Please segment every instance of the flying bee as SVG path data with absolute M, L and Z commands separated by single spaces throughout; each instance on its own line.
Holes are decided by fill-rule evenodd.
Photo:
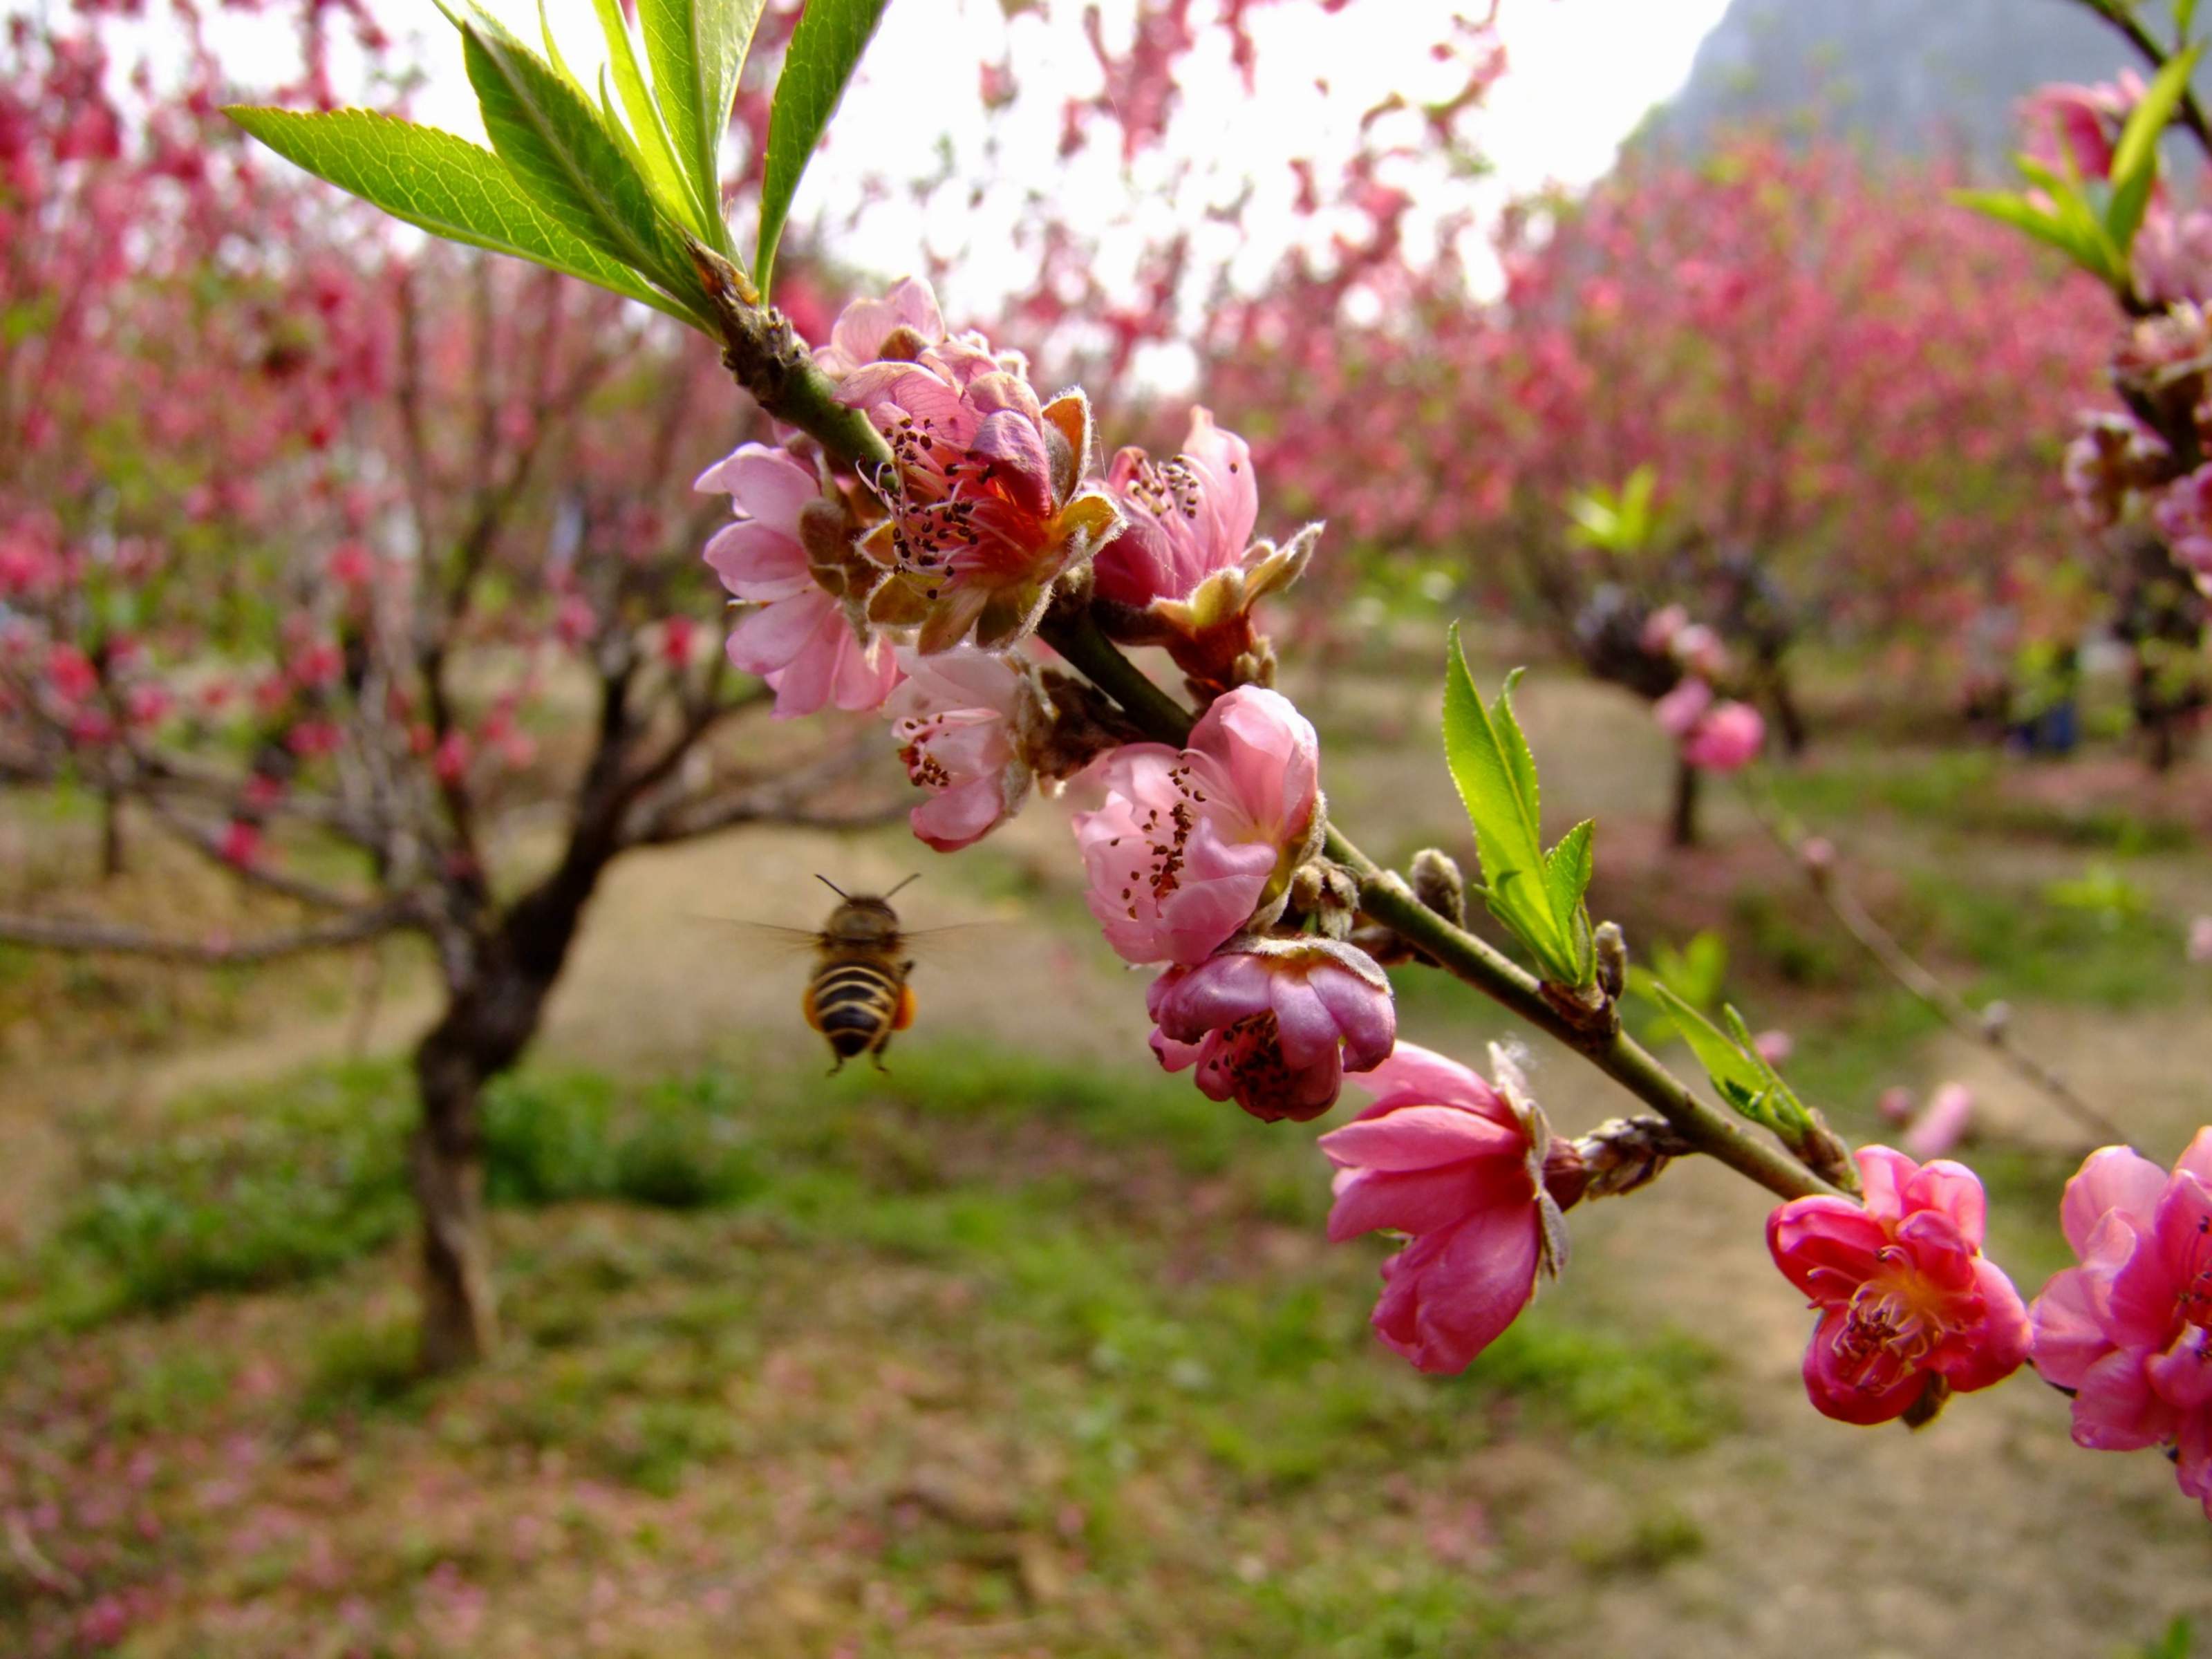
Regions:
M 817 963 L 803 994 L 802 1008 L 808 1024 L 823 1034 L 835 1055 L 831 1075 L 863 1052 L 882 1070 L 882 1055 L 894 1034 L 911 1026 L 916 1001 L 908 977 L 915 963 L 905 957 L 907 937 L 890 899 L 916 878 L 911 875 L 883 896 L 848 895 L 825 877 L 817 877 L 841 899 L 814 939 Z

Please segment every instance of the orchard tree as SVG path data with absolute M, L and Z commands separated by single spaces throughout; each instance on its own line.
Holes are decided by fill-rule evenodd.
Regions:
M 1952 205 L 1943 174 L 1833 146 L 1798 147 L 1744 134 L 1699 161 L 1637 149 L 1585 195 L 1533 197 L 1511 207 L 1491 250 L 1504 287 L 1494 301 L 1475 299 L 1480 273 L 1452 258 L 1424 264 L 1401 258 L 1383 199 L 1360 260 L 1288 267 L 1267 294 L 1215 315 L 1206 361 L 1215 406 L 1252 434 L 1257 456 L 1376 557 L 1449 554 L 1473 593 L 1508 599 L 1585 663 L 1609 594 L 1646 614 L 1678 605 L 1721 634 L 1792 750 L 1806 735 L 1786 666 L 1789 647 L 1810 627 L 1863 637 L 1944 638 L 1989 607 L 2045 612 L 2045 591 L 2070 581 L 2079 556 L 2051 486 L 2054 421 L 2103 345 L 2063 268 Z M 1582 534 L 1575 502 L 1644 476 L 1668 532 L 1629 544 Z
M 498 1328 L 482 1217 L 481 1094 L 526 1051 L 600 878 L 622 854 L 756 822 L 844 823 L 875 816 L 850 780 L 877 742 L 779 743 L 763 722 L 811 703 L 802 684 L 736 668 L 714 637 L 725 593 L 696 552 L 721 513 L 694 476 L 762 420 L 730 404 L 716 364 L 678 346 L 673 325 L 636 304 L 472 251 L 398 246 L 369 217 L 244 145 L 202 86 L 126 121 L 91 33 L 35 34 L 9 99 L 8 311 L 31 324 L 10 333 L 1 383 L 21 433 L 0 483 L 0 750 L 18 787 L 74 784 L 132 810 L 139 823 L 302 917 L 297 925 L 230 937 L 177 937 L 158 915 L 0 916 L 0 938 L 23 944 L 213 964 L 252 964 L 406 933 L 428 941 L 445 1005 L 414 1054 L 422 1112 L 410 1163 L 423 1218 L 423 1360 L 445 1369 L 486 1352 Z M 549 857 L 523 830 L 551 811 L 561 827 Z

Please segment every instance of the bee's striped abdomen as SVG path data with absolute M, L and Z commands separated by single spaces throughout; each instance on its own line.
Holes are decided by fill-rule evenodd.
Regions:
M 808 1021 L 825 1036 L 840 1063 L 865 1052 L 879 1051 L 889 1041 L 902 1006 L 902 981 L 875 962 L 849 961 L 826 963 L 810 981 L 805 998 Z

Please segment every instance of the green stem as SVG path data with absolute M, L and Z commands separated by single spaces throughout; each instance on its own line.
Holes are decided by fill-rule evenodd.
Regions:
M 1705 1103 L 1632 1038 L 1620 1033 L 1599 1040 L 1569 1025 L 1544 998 L 1535 979 L 1483 941 L 1420 904 L 1403 879 L 1377 866 L 1334 827 L 1327 838 L 1328 854 L 1358 876 L 1364 909 L 1431 956 L 1448 971 L 1576 1050 L 1659 1113 L 1697 1148 L 1784 1198 L 1841 1194 L 1783 1151 L 1752 1136 L 1732 1118 Z M 890 459 L 882 439 L 856 412 L 835 403 L 833 384 L 819 372 L 782 319 L 746 298 L 742 277 L 696 246 L 692 252 L 710 286 L 725 282 L 717 295 L 730 366 L 770 414 L 818 439 L 835 457 L 868 471 Z M 1103 634 L 1088 611 L 1071 608 L 1048 615 L 1040 636 L 1115 702 L 1148 737 L 1181 747 L 1188 739 L 1194 718 L 1176 699 L 1156 685 Z
M 1195 719 L 1176 699 L 1156 685 L 1106 636 L 1088 610 L 1049 613 L 1039 633 L 1042 638 L 1100 690 L 1109 694 L 1148 736 L 1181 748 L 1187 741 Z
M 1543 996 L 1537 980 L 1482 940 L 1420 903 L 1403 878 L 1378 866 L 1333 826 L 1326 845 L 1329 856 L 1352 871 L 1360 881 L 1362 908 L 1437 962 L 1444 969 L 1583 1055 L 1659 1113 L 1692 1146 L 1784 1198 L 1843 1194 L 1781 1149 L 1752 1135 L 1729 1115 L 1708 1104 L 1624 1031 L 1598 1038 L 1570 1024 Z

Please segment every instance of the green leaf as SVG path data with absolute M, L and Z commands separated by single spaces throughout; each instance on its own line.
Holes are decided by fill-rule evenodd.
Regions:
M 497 156 L 452 134 L 359 109 L 306 113 L 265 107 L 231 106 L 225 113 L 255 138 L 305 170 L 396 216 L 442 238 L 518 257 L 594 283 L 687 321 L 695 320 L 682 305 L 662 295 L 573 232 L 527 197 Z
M 754 280 L 763 296 L 769 292 L 775 257 L 798 184 L 881 16 L 888 0 L 809 0 L 793 36 L 774 96 L 767 141 Z
M 2112 190 L 2106 216 L 2106 228 L 2123 260 L 2130 248 L 2158 178 L 2160 139 L 2186 94 L 2200 48 L 2192 48 L 2165 64 L 2130 114 L 2115 151 L 2109 174 Z
M 465 64 L 495 150 L 527 194 L 588 242 L 663 288 L 682 295 L 695 292 L 699 283 L 681 245 L 659 210 L 642 177 L 590 103 L 534 53 L 494 25 L 473 17 L 462 24 Z
M 1520 671 L 1510 675 L 1495 706 L 1486 706 L 1474 686 L 1455 626 L 1450 630 L 1443 729 L 1447 762 L 1474 829 L 1488 908 L 1531 951 L 1544 979 L 1580 988 L 1595 977 L 1595 960 L 1582 896 L 1590 875 L 1590 825 L 1579 825 L 1547 859 L 1541 848 L 1539 781 L 1535 763 L 1511 707 L 1510 693 Z
M 638 16 L 658 102 L 696 201 L 715 228 L 709 240 L 718 249 L 727 250 L 727 234 L 721 217 L 720 154 L 741 70 L 763 8 L 763 0 L 638 0 Z
M 1753 1055 L 1747 1054 L 1708 1018 L 1662 982 L 1654 985 L 1655 994 L 1674 1020 L 1679 1033 L 1707 1073 L 1716 1090 L 1735 1110 L 1759 1122 L 1767 1123 L 1763 1104 L 1769 1088 L 1768 1072 Z
M 2107 254 L 2100 227 L 2094 234 L 2085 235 L 2078 221 L 2047 213 L 2023 197 L 2004 191 L 1953 191 L 1951 198 L 1959 204 L 2011 226 L 2056 248 L 2103 281 L 2117 283 L 2120 277 Z
M 648 181 L 664 200 L 694 219 L 694 228 L 706 233 L 723 226 L 718 205 L 710 222 L 697 222 L 698 203 L 692 194 L 660 112 L 641 71 L 629 22 L 618 0 L 592 0 L 608 52 L 608 68 L 627 116 L 635 154 Z M 720 247 L 726 234 L 725 231 L 705 238 Z M 609 125 L 616 125 L 609 111 Z

